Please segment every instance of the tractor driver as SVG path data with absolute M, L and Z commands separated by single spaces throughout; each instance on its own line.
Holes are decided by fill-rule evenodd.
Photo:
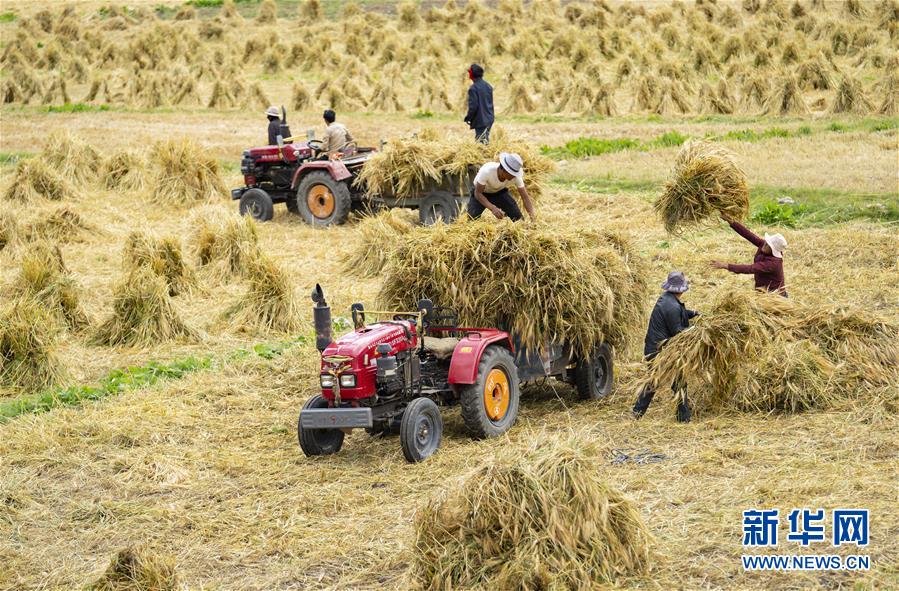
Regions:
M 354 140 L 348 129 L 342 124 L 336 122 L 336 115 L 333 110 L 328 109 L 323 112 L 323 117 L 327 127 L 325 133 L 320 149 L 320 154 L 326 154 L 330 157 L 337 154 L 345 149 L 347 145 L 354 141 Z
M 281 127 L 280 114 L 278 108 L 275 106 L 271 106 L 266 109 L 265 115 L 267 116 L 269 122 L 267 131 L 268 135 L 268 145 L 277 145 L 277 136 L 281 134 Z
M 498 219 L 508 217 L 513 221 L 522 220 L 523 216 L 517 204 L 509 191 L 509 185 L 514 185 L 532 222 L 536 220 L 532 203 L 523 179 L 524 175 L 523 162 L 519 154 L 502 152 L 499 156 L 498 162 L 488 162 L 481 167 L 475 178 L 469 197 L 467 212 L 472 218 L 477 218 L 487 209 Z

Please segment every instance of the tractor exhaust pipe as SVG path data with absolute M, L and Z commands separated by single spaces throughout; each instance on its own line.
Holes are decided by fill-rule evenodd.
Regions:
M 315 305 L 313 309 L 313 313 L 316 341 L 316 347 L 321 354 L 332 341 L 332 324 L 330 308 L 327 304 L 321 286 L 317 283 L 311 294 L 311 298 Z

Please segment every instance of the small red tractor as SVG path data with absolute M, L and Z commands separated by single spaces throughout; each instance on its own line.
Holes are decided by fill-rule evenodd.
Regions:
M 612 389 L 613 363 L 611 347 L 603 343 L 588 358 L 580 359 L 566 344 L 550 344 L 544 353 L 517 347 L 515 337 L 498 328 L 459 328 L 456 314 L 449 308 L 435 307 L 430 300 L 421 300 L 415 312 L 390 312 L 366 311 L 360 303 L 350 307 L 355 329 L 334 342 L 331 337 L 331 314 L 319 284 L 312 293 L 317 347 L 321 354 L 320 392 L 305 402 L 298 419 L 298 440 L 306 456 L 331 455 L 341 450 L 346 432 L 360 427 L 372 434 L 398 433 L 404 457 L 410 462 L 420 462 L 434 453 L 440 445 L 443 427 L 440 406 L 460 405 L 463 422 L 474 438 L 487 438 L 503 434 L 514 424 L 518 414 L 521 383 L 551 376 L 574 385 L 581 398 L 596 399 L 607 396 Z M 366 324 L 367 315 L 375 320 Z
M 298 141 L 291 137 L 282 108 L 282 134 L 277 145 L 252 148 L 244 151 L 240 168 L 246 186 L 232 190 L 232 200 L 239 200 L 240 215 L 250 215 L 259 221 L 268 221 L 274 216 L 274 203 L 285 203 L 290 211 L 301 216 L 308 224 L 324 226 L 341 224 L 345 222 L 350 212 L 355 209 L 368 210 L 398 207 L 418 209 L 421 223 L 429 226 L 439 220 L 451 222 L 468 200 L 460 196 L 466 192 L 475 171 L 469 171 L 470 179 L 452 179 L 431 182 L 418 194 L 402 198 L 391 195 L 372 195 L 355 181 L 366 162 L 378 149 L 371 147 L 357 147 L 353 142 L 333 159 L 321 150 L 322 142 L 314 139 Z

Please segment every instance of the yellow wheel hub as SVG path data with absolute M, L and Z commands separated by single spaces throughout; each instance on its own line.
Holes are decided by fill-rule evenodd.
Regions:
M 333 194 L 327 186 L 319 184 L 311 187 L 307 195 L 307 204 L 309 209 L 316 218 L 325 219 L 329 217 L 333 214 L 335 207 L 335 198 Z
M 484 392 L 484 400 L 486 412 L 489 418 L 493 421 L 499 421 L 503 419 L 508 411 L 510 400 L 509 381 L 505 372 L 501 369 L 495 368 L 490 371 L 486 380 Z

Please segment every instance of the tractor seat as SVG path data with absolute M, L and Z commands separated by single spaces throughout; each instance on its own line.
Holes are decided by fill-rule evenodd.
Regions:
M 424 349 L 432 353 L 437 358 L 443 360 L 451 358 L 456 346 L 459 342 L 459 338 L 449 337 L 441 338 L 428 336 L 423 338 Z

